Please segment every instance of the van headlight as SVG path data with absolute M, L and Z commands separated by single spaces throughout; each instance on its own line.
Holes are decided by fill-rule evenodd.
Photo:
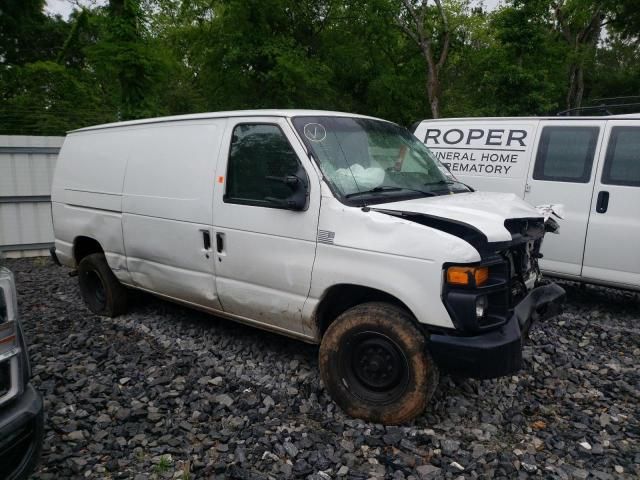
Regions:
M 18 335 L 17 314 L 17 304 L 13 276 L 7 269 L 0 269 L 0 405 L 16 397 L 22 393 L 24 387 L 21 372 L 20 354 L 21 352 Z

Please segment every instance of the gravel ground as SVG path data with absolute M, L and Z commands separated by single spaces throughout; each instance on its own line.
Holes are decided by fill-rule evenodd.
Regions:
M 636 294 L 589 286 L 584 291 L 569 282 L 565 314 L 535 326 L 525 352 L 526 366 L 519 375 L 492 381 L 463 380 L 444 376 L 427 412 L 408 427 L 386 427 L 348 418 L 334 405 L 320 385 L 316 347 L 218 319 L 142 294 L 137 296 L 129 314 L 115 319 L 97 318 L 82 305 L 76 280 L 45 259 L 5 261 L 17 276 L 21 316 L 30 346 L 35 385 L 45 396 L 47 414 L 45 443 L 41 466 L 34 478 L 185 478 L 478 478 L 636 478 L 640 477 L 640 300 Z

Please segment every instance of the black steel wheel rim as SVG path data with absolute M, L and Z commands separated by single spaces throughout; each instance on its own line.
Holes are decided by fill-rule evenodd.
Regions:
M 382 333 L 371 331 L 364 331 L 349 335 L 340 354 L 339 363 L 343 378 L 348 389 L 355 395 L 367 403 L 382 405 L 392 403 L 400 398 L 406 390 L 409 380 L 409 364 L 400 346 L 393 340 Z

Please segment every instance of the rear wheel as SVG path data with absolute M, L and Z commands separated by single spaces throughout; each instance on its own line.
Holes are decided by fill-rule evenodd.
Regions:
M 127 303 L 127 293 L 126 289 L 118 280 L 115 276 L 107 263 L 105 256 L 101 253 L 96 253 L 84 257 L 79 264 L 78 269 L 78 276 L 80 289 L 83 299 L 88 307 L 92 312 L 102 316 L 114 317 L 125 312 Z
M 320 372 L 325 386 L 334 400 L 348 415 L 379 423 L 398 424 L 411 420 L 424 410 L 437 385 L 439 375 L 437 367 L 427 352 L 423 333 L 417 328 L 408 312 L 394 305 L 383 303 L 366 303 L 352 308 L 345 312 L 330 325 L 323 338 L 320 349 Z

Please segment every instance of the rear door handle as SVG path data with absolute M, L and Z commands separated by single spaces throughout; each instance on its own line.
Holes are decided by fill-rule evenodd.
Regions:
M 201 230 L 203 238 L 203 246 L 205 250 L 210 250 L 211 248 L 211 240 L 209 231 L 205 230 Z
M 600 191 L 597 198 L 596 209 L 597 213 L 604 213 L 606 212 L 608 208 L 609 198 L 609 192 L 605 191 Z
M 218 253 L 223 253 L 224 249 L 224 233 L 216 233 L 216 248 Z

